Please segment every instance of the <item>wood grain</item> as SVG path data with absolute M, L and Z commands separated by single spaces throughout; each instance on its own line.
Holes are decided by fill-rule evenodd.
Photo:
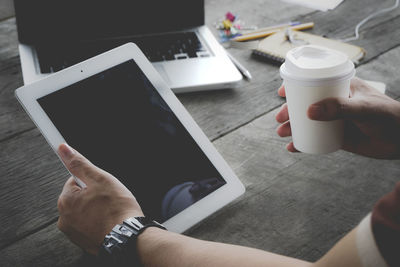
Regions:
M 277 137 L 275 130 L 278 125 L 273 118 L 277 109 L 215 141 L 214 144 L 248 189 L 242 197 L 209 218 L 187 233 L 192 236 L 203 239 L 237 244 L 254 247 L 294 257 L 310 260 L 316 260 L 322 255 L 339 239 L 359 222 L 371 209 L 376 200 L 391 189 L 400 176 L 399 161 L 384 161 L 365 158 L 342 151 L 322 156 L 317 156 L 286 152 L 285 146 L 289 139 Z M 29 266 L 44 259 L 42 266 L 62 266 L 71 264 L 75 266 L 94 261 L 72 246 L 67 239 L 56 230 L 54 223 L 44 229 L 7 247 L 0 251 L 0 258 L 4 258 L 11 265 Z M 375 62 L 371 62 L 359 68 L 360 76 L 371 77 L 372 73 L 376 77 L 386 76 L 390 92 L 396 95 L 400 94 L 400 88 L 389 86 L 397 80 L 395 62 L 400 60 L 400 47 L 377 58 Z M 56 259 L 47 263 L 48 258 L 41 251 L 46 251 Z M 33 250 L 22 258 L 15 257 L 19 252 Z M 65 261 L 57 261 L 63 254 Z M 394 66 L 389 69 L 384 66 Z M 46 203 L 52 203 L 50 198 Z M 44 191 L 56 190 L 52 188 Z
M 13 245 L 2 251 L 1 252 L 2 266 L 6 267 L 19 266 L 68 266 L 74 265 L 75 266 L 91 266 L 83 263 L 87 263 L 86 258 L 81 249 L 80 249 L 67 240 L 63 234 L 57 228 L 55 222 L 48 227 L 26 238 L 21 242 Z M 48 249 L 52 247 L 58 249 Z M 22 246 L 16 244 L 23 244 Z
M 13 88 L 14 90 L 22 85 L 22 80 L 18 56 L 14 56 L 2 61 L 0 67 L 0 141 L 5 140 L 12 137 L 21 132 L 34 128 L 34 125 L 22 108 L 15 97 Z
M 284 148 L 290 138 L 279 138 L 274 131 L 278 125 L 274 119 L 275 110 L 215 141 L 215 145 L 246 186 L 247 190 L 244 196 L 238 201 L 207 220 L 189 234 L 199 238 L 256 247 L 278 253 L 308 260 L 316 260 L 321 256 L 339 239 L 359 222 L 371 209 L 374 203 L 384 194 L 391 191 L 400 176 L 399 160 L 395 161 L 378 160 L 366 158 L 342 151 L 322 156 L 288 153 Z M 400 58 L 400 46 L 379 57 L 374 61 L 358 68 L 359 77 L 374 78 L 388 83 L 388 93 L 394 96 L 399 95 L 397 62 Z M 252 223 L 251 229 L 241 230 L 250 218 Z
M 0 249 L 15 240 L 21 238 L 46 225 L 57 218 L 57 198 L 61 191 L 62 187 L 68 176 L 68 174 L 54 153 L 36 128 L 0 143 L 0 174 L 1 172 L 0 181 L 2 192 L 0 195 L 0 207 L 1 229 Z
M 395 0 L 367 1 L 347 0 L 333 10 L 326 12 L 317 12 L 300 18 L 305 21 L 313 21 L 315 25 L 313 32 L 317 34 L 326 36 L 333 39 L 342 39 L 354 36 L 354 31 L 357 24 L 369 15 L 381 9 L 393 6 Z M 371 20 L 361 27 L 360 32 L 370 29 L 385 22 L 389 21 L 400 15 L 400 9 L 397 9 L 389 13 L 386 13 Z M 351 42 L 357 45 L 360 44 L 361 39 Z M 373 39 L 368 39 L 372 42 L 373 42 Z
M 266 64 L 251 57 L 249 51 L 232 49 L 231 53 L 241 61 L 248 68 L 255 78 L 250 82 L 244 81 L 236 89 L 188 94 L 178 96 L 194 118 L 205 132 L 209 138 L 213 140 L 282 104 L 281 100 L 277 97 L 274 90 L 281 84 L 277 66 Z M 312 12 L 308 9 L 300 8 L 295 9 L 289 4 L 273 5 L 271 1 L 254 1 L 254 5 L 245 4 L 241 1 L 235 1 L 228 6 L 236 6 L 237 13 L 241 10 L 240 17 L 249 18 L 248 24 L 265 25 L 284 21 L 296 16 L 300 18 L 308 11 L 313 15 L 307 15 L 305 20 L 313 20 L 314 16 L 317 21 L 326 18 L 331 22 L 332 17 L 342 22 L 341 15 L 349 25 L 356 23 L 366 13 L 359 11 L 353 13 L 353 9 L 359 9 L 358 3 L 354 1 L 349 1 L 340 6 L 341 13 L 332 10 L 329 16 L 322 16 L 320 12 Z M 397 37 L 387 37 L 390 33 L 388 28 L 399 31 L 396 23 L 388 21 L 382 25 L 376 26 L 373 20 L 362 33 L 369 34 L 369 38 L 362 41 L 368 52 L 368 60 L 396 46 L 399 42 Z M 0 37 L 2 30 L 5 31 L 4 36 L 9 36 L 9 32 L 13 32 L 14 45 L 8 42 L 2 45 L 0 38 L 0 52 L 4 47 L 8 48 L 7 56 L 0 53 L 0 59 L 14 56 L 17 52 L 14 18 L 6 21 L 7 25 L 0 29 Z M 212 24 L 223 16 L 223 12 L 219 12 L 217 5 L 224 6 L 228 5 L 227 1 L 210 1 L 207 5 L 207 23 L 213 28 Z M 332 23 L 319 22 L 314 31 L 320 33 L 329 31 Z M 255 12 L 255 7 L 266 12 L 258 16 L 250 15 Z M 14 90 L 20 82 L 17 82 L 4 89 Z M 379 3 L 370 0 L 370 6 L 379 7 Z M 3 110 L 0 106 L 0 113 L 10 113 L 10 110 Z M 379 42 L 375 42 L 375 35 L 379 36 Z M 14 117 L 24 117 L 20 113 Z M 276 14 L 285 14 L 277 18 Z M 14 79 L 21 79 L 20 75 Z M 12 79 L 3 79 L 8 82 Z M 4 138 L 0 134 L 0 140 Z M 391 13 L 393 16 L 398 13 Z M 372 28 L 372 33 L 368 32 Z M 21 127 L 21 131 L 26 130 Z M 350 10 L 353 14 L 349 15 Z M 382 32 L 386 34 L 378 34 Z
M 281 83 L 277 67 L 251 57 L 251 52 L 246 50 L 230 49 L 231 53 L 251 72 L 254 78 L 251 82 L 245 81 L 237 88 L 233 90 L 182 95 L 179 98 L 210 139 L 214 140 L 232 130 L 282 104 L 281 99 L 276 95 L 275 90 Z M 209 4 L 211 8 L 208 17 L 208 24 L 212 29 L 212 23 L 222 17 L 217 5 L 235 7 L 240 17 L 245 20 L 249 19 L 249 25 L 269 25 L 290 20 L 313 21 L 317 24 L 310 32 L 330 37 L 335 39 L 349 36 L 354 30 L 356 24 L 368 14 L 380 8 L 392 4 L 392 0 L 378 1 L 363 1 L 362 7 L 359 1 L 347 1 L 343 3 L 336 9 L 327 13 L 318 12 L 287 4 L 267 1 L 263 3 L 254 1 L 252 5 L 247 1 L 236 1 L 231 4 L 226 1 L 213 1 Z M 362 39 L 352 43 L 363 46 L 367 50 L 366 62 L 400 44 L 398 38 L 400 9 L 389 14 L 372 20 L 361 29 Z M 300 13 L 296 16 L 297 9 Z M 285 18 L 281 17 L 291 14 Z M 304 14 L 308 10 L 308 15 Z
M 250 51 L 231 49 L 231 53 L 249 69 L 255 78 L 250 82 L 244 81 L 236 89 L 179 95 L 180 99 L 207 135 L 214 143 L 247 187 L 245 195 L 192 230 L 189 234 L 199 238 L 252 246 L 313 261 L 323 254 L 334 242 L 355 225 L 369 210 L 378 197 L 388 191 L 399 176 L 398 161 L 379 161 L 363 158 L 344 152 L 339 152 L 322 157 L 287 153 L 284 148 L 286 140 L 275 136 L 274 112 L 285 101 L 277 96 L 276 89 L 281 83 L 277 66 L 266 64 L 251 57 Z M 5 260 L 7 266 L 60 266 L 81 264 L 86 258 L 57 231 L 54 223 L 57 217 L 56 199 L 68 174 L 14 98 L 14 90 L 23 84 L 18 56 L 15 18 L 0 22 L 0 182 L 1 186 L 0 203 L 0 258 Z M 348 0 L 333 11 L 323 13 L 271 0 L 234 1 L 222 0 L 206 1 L 207 23 L 210 27 L 230 9 L 249 25 L 265 26 L 296 18 L 303 21 L 314 21 L 317 25 L 313 32 L 335 38 L 350 35 L 356 23 L 372 11 L 391 4 L 390 0 L 381 1 L 365 0 L 361 7 L 359 1 Z M 364 46 L 368 53 L 366 64 L 358 67 L 357 72 L 360 77 L 382 81 L 388 84 L 388 94 L 393 97 L 400 97 L 398 66 L 400 61 L 399 14 L 399 10 L 368 23 L 361 32 L 361 39 L 353 43 Z M 254 221 L 252 226 L 248 228 L 248 217 Z
M 16 26 L 16 22 L 15 18 L 11 18 L 4 21 L 0 22 L 0 66 L 2 66 L 2 61 L 8 59 L 8 58 L 18 56 L 18 46 L 17 48 L 18 40 Z
M 400 45 L 400 16 L 398 16 L 381 23 L 378 27 L 373 27 L 361 33 L 361 39 L 357 41 L 357 44 L 363 47 L 368 47 L 367 53 L 366 57 L 364 61 L 368 61 L 396 47 Z
M 13 0 L 0 0 L 0 21 L 11 17 L 14 16 L 14 9 Z

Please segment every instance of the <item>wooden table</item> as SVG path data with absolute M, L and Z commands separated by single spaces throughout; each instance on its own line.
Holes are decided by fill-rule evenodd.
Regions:
M 275 132 L 277 125 L 273 117 L 284 101 L 275 93 L 281 82 L 277 66 L 271 65 L 252 57 L 250 51 L 230 49 L 231 53 L 249 69 L 255 79 L 244 82 L 236 89 L 187 94 L 178 96 L 197 122 L 246 186 L 247 191 L 242 197 L 209 218 L 187 233 L 193 237 L 254 247 L 308 260 L 316 260 L 366 215 L 379 197 L 390 190 L 400 177 L 399 161 L 391 161 L 368 159 L 342 151 L 322 156 L 287 153 L 284 146 L 289 140 L 278 137 Z M 0 261 L 2 266 L 41 266 L 88 265 L 92 260 L 78 248 L 69 242 L 56 226 L 58 215 L 56 201 L 68 174 L 39 132 L 14 98 L 14 90 L 23 84 L 18 53 L 15 20 L 10 0 L 0 0 L 0 142 Z M 360 20 L 373 11 L 393 4 L 394 0 L 345 0 L 336 10 L 325 13 L 291 5 L 275 0 L 207 0 L 206 5 L 206 22 L 210 27 L 228 11 L 238 15 L 250 25 L 266 26 L 291 20 L 314 21 L 316 25 L 311 32 L 333 38 L 351 36 L 355 26 Z M 396 99 L 400 98 L 400 8 L 391 13 L 373 20 L 360 30 L 361 38 L 354 43 L 367 49 L 367 56 L 357 68 L 357 76 L 385 82 L 388 86 L 387 94 Z

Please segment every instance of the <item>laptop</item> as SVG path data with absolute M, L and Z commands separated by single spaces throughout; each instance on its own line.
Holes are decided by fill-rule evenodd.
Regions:
M 227 56 L 225 50 L 218 42 L 204 23 L 204 0 L 112 0 L 97 1 L 93 0 L 62 0 L 58 1 L 50 0 L 14 0 L 19 40 L 19 49 L 24 83 L 29 84 L 48 75 L 121 45 L 130 42 L 136 43 L 172 90 L 176 93 L 215 89 L 233 88 L 241 80 L 242 76 Z

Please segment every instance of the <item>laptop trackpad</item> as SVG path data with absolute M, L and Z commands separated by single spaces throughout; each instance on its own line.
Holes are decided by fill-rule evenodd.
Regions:
M 164 80 L 170 87 L 171 83 L 171 80 L 170 80 L 168 75 L 166 71 L 165 72 L 165 68 L 161 65 L 157 64 L 158 65 L 153 65 L 157 71 Z

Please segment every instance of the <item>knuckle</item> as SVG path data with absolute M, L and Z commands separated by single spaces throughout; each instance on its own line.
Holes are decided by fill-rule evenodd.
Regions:
M 57 228 L 61 231 L 65 233 L 66 231 L 67 233 L 67 229 L 61 218 L 59 218 L 57 222 Z
M 338 105 L 337 103 L 339 113 L 341 114 L 345 113 L 347 109 L 347 105 L 346 104 L 342 102 L 338 102 Z
M 333 114 L 331 114 L 332 116 L 339 115 L 343 115 L 347 113 L 348 111 L 348 105 L 347 101 L 344 101 L 340 99 L 335 99 L 335 103 L 333 104 L 337 107 L 331 110 Z
M 57 203 L 57 207 L 60 213 L 62 213 L 67 210 L 70 205 L 70 198 L 65 195 L 67 194 L 63 193 L 59 196 Z
M 94 179 L 98 181 L 99 182 L 103 183 L 110 186 L 114 184 L 116 177 L 115 179 L 112 175 L 105 171 L 101 169 L 97 168 L 96 168 L 94 169 L 93 170 L 93 175 Z
M 114 196 L 107 192 L 102 192 L 104 193 L 100 193 L 98 194 L 98 198 L 101 202 L 108 203 L 116 196 Z
M 60 195 L 60 197 L 58 199 L 57 203 L 57 207 L 60 213 L 61 212 L 64 210 L 65 204 L 65 200 L 63 196 L 64 195 Z
M 72 170 L 78 170 L 84 166 L 85 162 L 83 158 L 79 157 L 74 157 L 70 160 L 69 164 L 69 168 Z

